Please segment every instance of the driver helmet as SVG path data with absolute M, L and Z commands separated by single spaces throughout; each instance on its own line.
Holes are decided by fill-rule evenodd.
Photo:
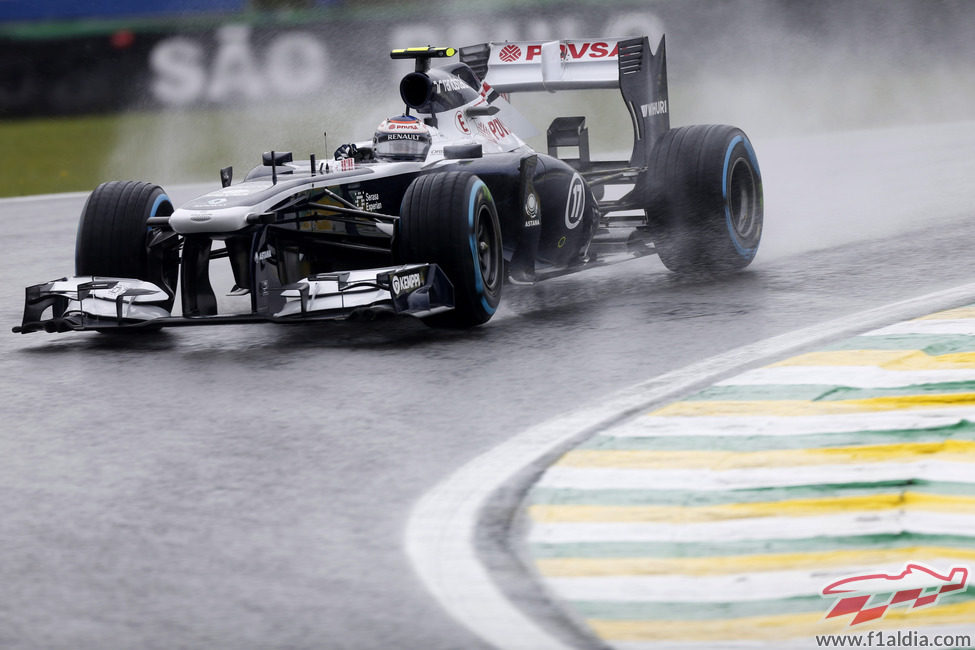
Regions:
M 396 117 L 392 117 L 384 121 L 378 126 L 373 139 L 373 151 L 375 158 L 380 160 L 401 161 L 424 161 L 431 146 L 431 133 L 429 127 L 419 119 L 413 116 L 401 115 Z

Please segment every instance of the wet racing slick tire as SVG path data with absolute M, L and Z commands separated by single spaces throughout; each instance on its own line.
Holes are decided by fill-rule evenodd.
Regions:
M 166 245 L 157 246 L 150 255 L 148 243 L 160 230 L 146 226 L 150 217 L 172 215 L 173 204 L 160 186 L 148 183 L 133 181 L 114 181 L 101 184 L 90 195 L 83 209 L 76 236 L 75 271 L 76 276 L 98 276 L 130 278 L 152 282 L 168 293 L 170 298 L 163 306 L 171 312 L 174 300 L 179 268 L 178 238 L 172 235 Z
M 647 199 L 648 230 L 661 260 L 668 269 L 680 273 L 697 272 L 714 274 L 742 269 L 751 262 L 757 251 L 763 228 L 763 195 L 762 180 L 755 152 L 747 136 L 739 128 L 723 125 L 696 125 L 672 129 L 661 136 L 651 152 L 649 189 Z
M 500 302 L 504 273 L 501 231 L 496 207 L 490 192 L 484 182 L 476 175 L 464 172 L 438 172 L 416 178 L 407 189 L 402 201 L 394 254 L 400 263 L 437 263 L 453 284 L 455 307 L 452 311 L 425 319 L 429 325 L 466 328 L 484 323 L 492 317 Z

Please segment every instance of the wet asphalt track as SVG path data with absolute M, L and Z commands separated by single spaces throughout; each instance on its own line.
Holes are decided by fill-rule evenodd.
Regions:
M 975 123 L 914 129 L 910 151 L 894 130 L 756 143 L 766 182 L 767 232 L 759 258 L 749 271 L 721 281 L 675 278 L 652 257 L 573 276 L 531 288 L 506 288 L 503 308 L 488 326 L 469 332 L 440 332 L 410 321 L 285 327 L 268 325 L 173 330 L 145 338 L 111 338 L 93 334 L 15 336 L 8 329 L 20 321 L 24 286 L 72 272 L 75 223 L 83 200 L 74 197 L 0 203 L 0 240 L 3 244 L 0 351 L 0 648 L 474 648 L 482 646 L 423 592 L 400 547 L 410 504 L 452 470 L 518 431 L 645 379 L 744 344 L 885 303 L 972 281 L 975 276 L 975 161 Z

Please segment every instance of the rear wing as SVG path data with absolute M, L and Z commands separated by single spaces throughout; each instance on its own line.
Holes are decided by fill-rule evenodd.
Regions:
M 471 67 L 481 80 L 500 93 L 619 88 L 633 123 L 634 145 L 629 165 L 635 167 L 646 167 L 650 147 L 655 140 L 670 128 L 666 65 L 665 38 L 661 38 L 655 53 L 651 51 L 649 39 L 645 36 L 629 39 L 493 42 L 460 48 L 460 60 Z

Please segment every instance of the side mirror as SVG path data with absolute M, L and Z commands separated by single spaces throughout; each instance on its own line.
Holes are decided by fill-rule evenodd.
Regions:
M 444 159 L 462 159 L 479 158 L 483 157 L 483 150 L 481 144 L 467 144 L 463 145 L 452 145 L 444 147 Z
M 488 116 L 492 116 L 496 114 L 501 110 L 498 107 L 489 105 L 481 105 L 466 109 L 467 115 L 475 117 Z
M 291 152 L 279 152 L 272 151 L 268 152 L 264 152 L 262 156 L 263 166 L 270 166 L 272 171 L 272 184 L 277 184 L 277 170 L 278 166 L 293 161 L 293 156 Z
M 272 151 L 268 152 L 264 152 L 262 156 L 263 166 L 278 166 L 293 161 L 293 156 L 291 152 L 279 152 Z

